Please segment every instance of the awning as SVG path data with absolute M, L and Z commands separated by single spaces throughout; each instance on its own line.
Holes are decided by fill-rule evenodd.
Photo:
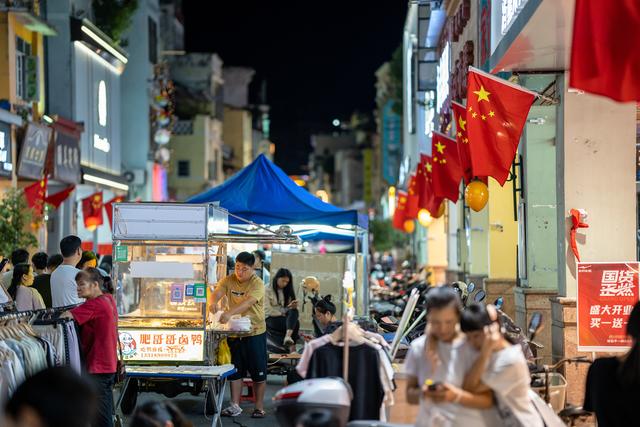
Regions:
M 13 11 L 12 13 L 16 20 L 26 28 L 30 31 L 34 32 L 39 33 L 45 36 L 57 36 L 58 34 L 56 30 L 51 25 L 41 18 L 27 11 Z
M 528 0 L 509 26 L 508 30 L 500 40 L 490 58 L 490 69 L 492 73 L 504 71 L 559 71 L 568 69 L 572 34 L 575 0 Z M 492 15 L 492 20 L 497 16 Z

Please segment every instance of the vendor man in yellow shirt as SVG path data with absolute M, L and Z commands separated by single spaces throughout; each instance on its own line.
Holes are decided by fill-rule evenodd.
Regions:
M 263 403 L 266 386 L 267 364 L 266 326 L 264 309 L 265 287 L 263 281 L 254 274 L 254 267 L 255 259 L 253 254 L 246 252 L 241 252 L 235 259 L 235 272 L 219 281 L 213 293 L 213 308 L 222 297 L 226 296 L 229 302 L 229 309 L 220 316 L 220 323 L 227 323 L 233 315 L 239 315 L 251 318 L 252 330 L 250 335 L 236 338 L 228 338 L 232 361 L 237 371 L 234 375 L 230 376 L 231 386 L 231 404 L 220 413 L 224 416 L 237 417 L 242 413 L 239 403 L 242 390 L 242 380 L 248 372 L 253 381 L 256 399 L 255 408 L 252 414 L 252 418 L 264 418 L 265 414 Z

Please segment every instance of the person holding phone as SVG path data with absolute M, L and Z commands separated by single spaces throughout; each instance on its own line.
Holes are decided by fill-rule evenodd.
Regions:
M 296 299 L 293 284 L 292 273 L 287 269 L 281 267 L 277 272 L 272 281 L 272 286 L 268 287 L 266 291 L 267 300 L 266 309 L 266 320 L 267 328 L 272 335 L 283 337 L 283 345 L 289 347 L 293 353 L 295 350 L 295 344 L 299 337 L 299 319 L 298 302 Z
M 419 427 L 480 427 L 494 425 L 489 422 L 494 419 L 493 409 L 493 396 L 490 391 L 472 394 L 462 389 L 465 372 L 470 368 L 469 363 L 461 357 L 467 344 L 463 335 L 458 331 L 462 305 L 458 294 L 452 287 L 442 286 L 431 289 L 426 298 L 427 326 L 424 335 L 411 342 L 411 346 L 405 360 L 404 371 L 407 377 L 406 397 L 409 404 L 421 405 L 415 425 Z

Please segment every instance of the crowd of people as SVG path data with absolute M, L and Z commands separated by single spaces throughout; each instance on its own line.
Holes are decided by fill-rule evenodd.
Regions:
M 31 377 L 21 384 L 6 405 L 4 426 L 86 426 L 89 419 L 92 427 L 113 427 L 113 389 L 117 372 L 118 316 L 110 273 L 110 257 L 101 259 L 94 253 L 82 250 L 81 240 L 76 236 L 66 236 L 60 243 L 60 253 L 49 256 L 41 252 L 32 256 L 24 249 L 17 249 L 1 264 L 0 289 L 13 300 L 18 311 L 59 308 L 62 316 L 73 319 L 79 327 L 80 346 L 83 362 L 82 376 L 67 368 L 50 368 Z M 416 426 L 556 426 L 560 421 L 547 404 L 531 390 L 528 366 L 519 344 L 511 343 L 501 327 L 497 310 L 491 305 L 474 303 L 463 309 L 459 295 L 451 286 L 432 287 L 426 297 L 427 325 L 424 334 L 412 342 L 403 367 L 408 379 L 406 391 L 408 403 L 420 406 Z M 240 252 L 232 262 L 233 271 L 217 283 L 213 292 L 214 308 L 221 299 L 227 300 L 219 321 L 227 323 L 235 316 L 249 317 L 252 324 L 251 333 L 228 339 L 232 362 L 238 371 L 231 377 L 231 403 L 222 412 L 223 416 L 236 417 L 242 413 L 240 402 L 243 378 L 251 377 L 256 400 L 251 417 L 263 419 L 268 357 L 267 332 L 277 337 L 285 347 L 295 352 L 297 344 L 321 336 L 338 324 L 337 309 L 330 295 L 320 296 L 318 279 L 309 276 L 301 283 L 313 305 L 314 337 L 300 333 L 300 301 L 296 298 L 292 272 L 281 267 L 271 278 L 263 253 Z M 633 416 L 633 403 L 640 395 L 640 302 L 629 316 L 627 331 L 634 344 L 625 356 L 595 360 L 587 377 L 585 408 L 595 413 L 601 426 L 616 426 Z M 130 420 L 131 427 L 179 426 L 188 427 L 192 425 L 170 402 L 148 402 L 138 407 Z
M 40 310 L 47 308 L 57 308 L 60 316 L 74 319 L 79 328 L 80 350 L 83 363 L 83 374 L 96 392 L 96 408 L 91 426 L 113 426 L 113 388 L 117 364 L 117 322 L 118 316 L 113 295 L 114 291 L 111 279 L 107 272 L 110 268 L 110 258 L 102 261 L 101 268 L 97 268 L 98 257 L 94 252 L 82 250 L 82 243 L 79 237 L 71 235 L 62 239 L 60 243 L 60 253 L 49 256 L 43 252 L 35 253 L 30 259 L 28 250 L 20 248 L 13 251 L 8 261 L 3 263 L 3 271 L 0 280 L 1 289 L 13 302 L 15 310 L 19 312 Z M 68 376 L 72 374 L 57 371 L 52 373 L 45 373 L 32 380 L 36 385 L 49 375 Z M 21 414 L 17 409 L 12 411 L 10 406 L 7 411 L 8 416 L 16 416 Z M 20 394 L 16 392 L 13 397 L 14 402 L 20 399 Z

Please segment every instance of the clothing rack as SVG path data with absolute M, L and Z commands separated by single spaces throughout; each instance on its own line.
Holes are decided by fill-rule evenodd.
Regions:
M 71 305 L 67 306 L 32 310 L 0 313 L 0 320 L 15 320 L 24 318 L 36 316 L 37 317 L 45 315 L 51 315 L 60 314 L 73 308 L 77 307 L 77 305 Z
M 347 329 L 349 322 L 349 317 L 346 311 L 343 317 L 342 331 L 344 347 L 343 352 L 343 378 L 346 383 L 348 383 L 349 363 L 349 337 Z

